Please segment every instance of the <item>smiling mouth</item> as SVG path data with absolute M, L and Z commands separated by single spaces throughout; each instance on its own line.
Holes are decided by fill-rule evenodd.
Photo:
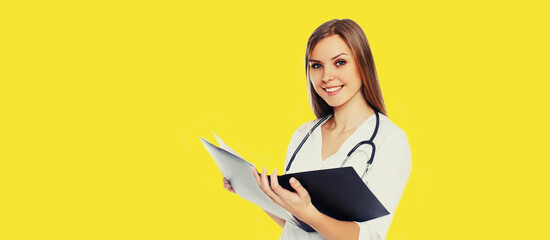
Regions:
M 340 90 L 344 85 L 339 85 L 341 86 L 337 86 L 328 88 L 322 88 L 328 93 L 334 93 Z

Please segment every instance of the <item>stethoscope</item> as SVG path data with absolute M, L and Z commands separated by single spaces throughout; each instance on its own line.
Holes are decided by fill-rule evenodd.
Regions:
M 371 154 L 366 164 L 367 165 L 365 170 L 361 177 L 362 179 L 368 171 L 374 159 L 375 152 L 375 148 L 374 139 L 377 133 L 379 126 L 379 112 L 375 109 L 376 123 L 375 128 L 372 135 L 370 139 L 365 141 L 362 141 L 355 145 L 348 153 L 345 159 L 342 163 L 340 167 L 343 167 L 345 163 L 349 160 L 356 150 L 362 145 L 367 144 L 371 146 L 372 148 Z M 326 120 L 331 116 L 327 115 L 317 122 L 308 133 L 301 142 L 293 154 L 286 168 L 287 173 L 288 172 L 298 152 L 314 130 Z

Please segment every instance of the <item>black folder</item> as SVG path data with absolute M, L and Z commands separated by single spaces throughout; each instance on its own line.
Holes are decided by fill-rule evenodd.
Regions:
M 384 216 L 390 214 L 361 179 L 352 167 L 339 168 L 310 171 L 287 174 L 278 177 L 279 184 L 287 190 L 294 191 L 289 183 L 290 177 L 295 177 L 309 193 L 313 205 L 322 213 L 337 220 L 348 221 L 365 221 Z M 290 216 L 286 210 L 272 202 L 260 189 L 250 171 L 253 165 L 240 157 L 217 136 L 216 137 L 222 147 L 218 147 L 201 138 L 201 140 L 226 178 L 230 181 L 238 195 L 259 206 L 263 209 L 267 209 L 277 216 L 288 221 L 295 221 L 304 231 L 314 232 L 315 230 L 299 219 Z
M 290 186 L 289 181 L 291 177 L 296 178 L 308 192 L 311 198 L 312 204 L 322 213 L 337 220 L 346 221 L 356 221 L 360 222 L 370 220 L 390 214 L 387 210 L 360 178 L 352 167 L 339 168 L 302 172 L 287 174 L 278 177 L 279 184 L 284 188 L 294 192 L 294 189 Z M 315 232 L 314 229 L 294 216 L 297 221 L 299 227 L 308 232 Z

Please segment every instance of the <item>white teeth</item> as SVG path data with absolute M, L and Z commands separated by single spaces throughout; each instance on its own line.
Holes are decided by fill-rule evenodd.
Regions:
M 328 92 L 334 92 L 340 89 L 342 86 L 337 86 L 339 87 L 328 88 L 324 89 Z

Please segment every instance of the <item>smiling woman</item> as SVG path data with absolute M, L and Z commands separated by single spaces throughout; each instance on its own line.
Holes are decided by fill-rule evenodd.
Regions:
M 371 51 L 364 32 L 356 23 L 348 19 L 339 20 L 335 19 L 324 23 L 314 31 L 308 41 L 306 52 L 306 76 L 311 107 L 318 119 L 312 120 L 304 124 L 295 131 L 288 147 L 285 163 L 285 173 L 298 172 L 351 166 L 391 214 L 363 222 L 343 221 L 332 218 L 318 211 L 312 203 L 308 191 L 294 177 L 289 180 L 295 192 L 288 191 L 280 186 L 277 181 L 268 182 L 266 168 L 260 175 L 255 170 L 253 173 L 261 189 L 276 203 L 293 215 L 313 228 L 317 232 L 306 232 L 293 222 L 288 222 L 268 212 L 269 216 L 284 229 L 280 239 L 385 239 L 397 207 L 409 177 L 411 169 L 411 159 L 409 143 L 404 131 L 390 121 L 387 115 Z M 232 191 L 231 185 L 224 180 L 224 188 Z M 277 179 L 277 169 L 271 175 L 271 179 Z
M 320 26 L 313 32 L 308 41 L 306 52 L 306 60 L 305 65 L 309 91 L 309 96 L 315 114 L 318 118 L 333 113 L 333 107 L 322 97 L 315 85 L 316 80 L 328 81 L 336 72 L 337 68 L 330 69 L 330 66 L 323 65 L 319 58 L 326 57 L 331 57 L 329 62 L 327 58 L 325 65 L 330 64 L 336 66 L 352 65 L 339 72 L 348 73 L 350 78 L 359 78 L 362 83 L 361 88 L 362 94 L 368 104 L 385 115 L 387 115 L 385 106 L 379 84 L 375 66 L 371 50 L 366 36 L 360 26 L 353 21 L 348 19 L 338 20 L 337 19 L 325 23 Z M 317 71 L 324 67 L 324 71 Z M 343 59 L 339 59 L 340 55 Z
M 362 87 L 361 80 L 355 61 L 349 48 L 339 35 L 333 35 L 320 40 L 312 52 L 309 60 L 310 70 L 310 83 L 317 95 L 321 97 L 325 103 L 332 107 L 342 105 L 346 102 L 356 98 L 361 102 L 363 97 L 360 91 Z

